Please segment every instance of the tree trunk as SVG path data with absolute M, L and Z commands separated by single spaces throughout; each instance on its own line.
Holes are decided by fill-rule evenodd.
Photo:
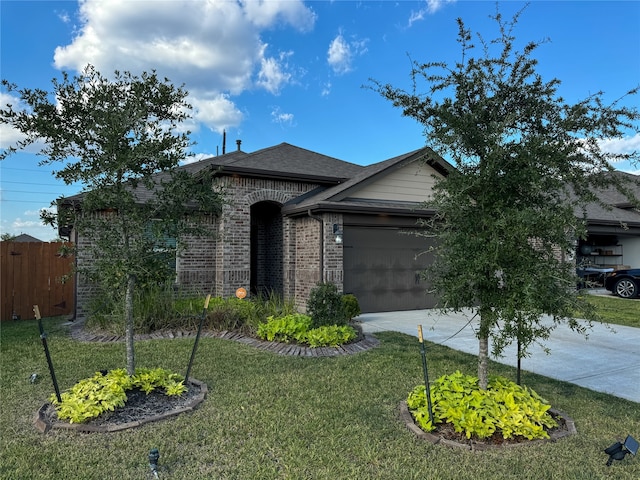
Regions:
M 478 372 L 479 386 L 482 390 L 486 390 L 488 385 L 488 343 L 491 326 L 491 311 L 481 307 L 479 311 L 480 319 L 480 326 L 478 335 L 479 341 L 478 366 Z
M 488 336 L 484 335 L 479 338 L 478 370 L 479 386 L 482 390 L 486 390 L 488 385 Z
M 135 276 L 132 274 L 128 274 L 127 285 L 125 299 L 125 335 L 126 351 L 127 373 L 132 376 L 135 372 L 134 334 L 134 313 L 133 298 L 136 280 Z

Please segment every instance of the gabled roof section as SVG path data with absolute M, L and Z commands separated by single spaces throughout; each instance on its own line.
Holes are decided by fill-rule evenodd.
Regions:
M 352 177 L 362 171 L 364 167 L 285 143 L 283 143 L 248 154 L 238 155 L 232 158 L 219 157 L 203 160 L 207 166 L 218 169 L 221 175 L 232 174 L 283 179 L 303 180 L 317 183 L 330 184 L 340 183 Z
M 401 211 L 427 211 L 420 208 L 420 202 L 385 201 L 372 199 L 357 199 L 357 191 L 407 166 L 415 162 L 424 162 L 443 176 L 455 168 L 428 147 L 424 147 L 363 168 L 361 172 L 345 182 L 333 187 L 328 188 L 314 195 L 307 198 L 303 201 L 285 205 L 282 212 L 288 215 L 295 215 L 311 210 L 322 211 L 342 211 L 346 209 L 354 211 L 387 211 L 397 213 Z

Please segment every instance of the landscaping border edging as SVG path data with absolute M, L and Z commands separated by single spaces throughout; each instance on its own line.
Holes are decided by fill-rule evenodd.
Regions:
M 235 331 L 222 330 L 224 331 L 203 331 L 200 337 L 217 338 L 234 341 L 248 345 L 261 350 L 270 351 L 281 355 L 307 357 L 328 357 L 354 354 L 369 350 L 379 345 L 379 340 L 372 335 L 362 334 L 362 339 L 356 342 L 335 347 L 310 347 L 303 345 L 264 341 Z M 86 332 L 83 327 L 83 322 L 71 326 L 71 335 L 74 340 L 86 342 L 100 342 L 107 343 L 124 341 L 124 336 Z M 162 330 L 149 334 L 138 334 L 134 336 L 134 340 L 195 338 L 197 332 L 178 330 Z
M 182 413 L 191 411 L 197 407 L 205 398 L 208 392 L 207 384 L 192 378 L 188 381 L 192 385 L 200 388 L 200 392 L 196 395 L 185 405 L 175 409 L 150 417 L 137 421 L 114 425 L 105 426 L 101 425 L 73 424 L 59 421 L 53 423 L 46 417 L 45 412 L 51 403 L 46 403 L 37 411 L 34 423 L 37 430 L 42 433 L 46 433 L 52 429 L 71 430 L 87 433 L 104 433 L 120 431 L 141 426 L 145 424 L 165 419 Z
M 474 451 L 480 451 L 492 449 L 507 448 L 514 448 L 549 442 L 555 442 L 567 436 L 577 434 L 575 423 L 571 418 L 562 412 L 552 408 L 549 411 L 564 420 L 567 429 L 552 431 L 549 439 L 545 439 L 533 440 L 528 442 L 497 445 L 486 444 L 470 440 L 464 443 L 459 442 L 447 439 L 439 435 L 430 432 L 426 432 L 417 425 L 405 401 L 400 403 L 400 414 L 408 429 L 414 433 L 419 438 L 430 442 L 434 444 L 441 444 L 449 447 L 462 448 Z

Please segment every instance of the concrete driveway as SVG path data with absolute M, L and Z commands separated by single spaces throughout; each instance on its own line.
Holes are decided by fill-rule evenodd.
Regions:
M 525 370 L 640 403 L 640 328 L 617 326 L 606 326 L 598 323 L 588 332 L 588 339 L 564 325 L 558 325 L 544 345 L 552 351 L 547 355 L 542 347 L 535 345 L 530 348 L 531 356 L 522 360 L 521 367 Z M 478 343 L 475 333 L 479 323 L 471 311 L 455 314 L 442 315 L 435 310 L 404 311 L 362 314 L 357 318 L 366 334 L 384 331 L 395 331 L 417 336 L 417 325 L 422 324 L 424 338 L 431 342 L 444 345 L 457 350 L 477 355 Z M 496 361 L 516 367 L 516 346 L 507 348 L 504 356 Z

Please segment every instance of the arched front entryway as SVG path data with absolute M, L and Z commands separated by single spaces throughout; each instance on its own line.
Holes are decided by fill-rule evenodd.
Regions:
M 251 244 L 250 288 L 252 294 L 268 294 L 272 292 L 282 296 L 283 290 L 283 224 L 280 204 L 268 201 L 262 201 L 251 206 L 251 230 L 250 234 Z

